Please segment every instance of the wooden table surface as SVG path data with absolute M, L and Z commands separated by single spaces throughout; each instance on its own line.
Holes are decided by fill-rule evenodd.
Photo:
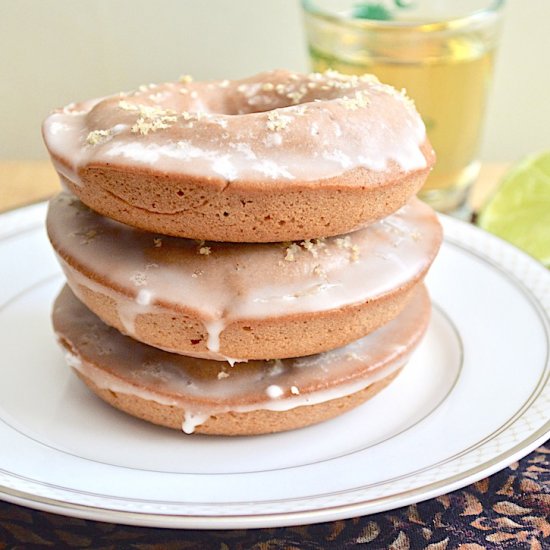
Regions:
M 0 161 L 0 212 L 8 210 L 43 200 L 48 198 L 60 189 L 57 175 L 49 161 Z M 501 177 L 506 170 L 507 165 L 503 163 L 499 164 L 492 163 L 483 165 L 479 178 L 473 189 L 471 197 L 471 203 L 474 210 L 478 208 L 495 187 Z

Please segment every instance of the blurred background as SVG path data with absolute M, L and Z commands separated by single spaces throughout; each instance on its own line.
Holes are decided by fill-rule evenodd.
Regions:
M 177 79 L 179 75 L 189 73 L 197 79 L 230 78 L 248 76 L 259 71 L 282 67 L 303 71 L 309 68 L 299 0 L 94 0 L 0 0 L 0 116 L 3 132 L 0 142 L 0 160 L 42 159 L 47 157 L 40 136 L 40 123 L 52 108 L 77 100 L 132 89 L 143 83 Z M 482 159 L 488 161 L 513 161 L 528 153 L 550 147 L 550 102 L 548 98 L 550 82 L 548 22 L 550 18 L 550 0 L 508 0 L 483 139 Z

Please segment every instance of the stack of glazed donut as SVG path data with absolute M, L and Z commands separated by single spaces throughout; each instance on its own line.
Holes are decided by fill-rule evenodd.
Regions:
M 174 83 L 142 86 L 138 91 L 70 105 L 51 114 L 43 124 L 45 142 L 66 190 L 51 201 L 47 222 L 48 235 L 68 281 L 55 302 L 52 322 L 69 364 L 94 393 L 116 408 L 153 423 L 191 433 L 245 435 L 269 433 L 306 426 L 339 415 L 375 395 L 396 377 L 425 333 L 430 314 L 430 301 L 422 282 L 441 244 L 442 232 L 434 212 L 414 197 L 433 166 L 434 156 L 422 122 L 409 98 L 371 76 L 347 76 L 334 72 L 305 74 L 277 70 L 239 81 L 194 82 L 187 76 Z

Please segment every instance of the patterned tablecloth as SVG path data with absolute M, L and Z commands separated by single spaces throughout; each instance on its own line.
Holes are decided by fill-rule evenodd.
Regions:
M 214 531 L 159 529 L 135 527 L 77 519 L 36 511 L 0 501 L 0 550 L 47 548 L 67 548 L 163 550 L 180 549 L 252 550 L 337 549 L 359 548 L 399 550 L 475 550 L 501 548 L 539 550 L 550 549 L 550 441 L 531 454 L 494 475 L 458 491 L 427 501 L 384 513 L 341 521 L 294 527 L 248 530 Z M 59 188 L 55 176 L 47 163 L 5 163 L 0 163 L 0 179 L 15 184 L 7 186 L 4 198 L 0 198 L 0 210 L 21 205 L 47 196 Z M 474 203 L 479 204 L 504 170 L 503 165 L 486 166 L 474 191 Z

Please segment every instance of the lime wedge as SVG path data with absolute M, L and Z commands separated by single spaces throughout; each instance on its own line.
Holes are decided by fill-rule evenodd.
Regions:
M 483 207 L 477 221 L 478 225 L 484 229 L 510 242 L 542 262 L 546 267 L 550 267 L 550 151 L 527 158 L 506 174 L 496 192 Z

